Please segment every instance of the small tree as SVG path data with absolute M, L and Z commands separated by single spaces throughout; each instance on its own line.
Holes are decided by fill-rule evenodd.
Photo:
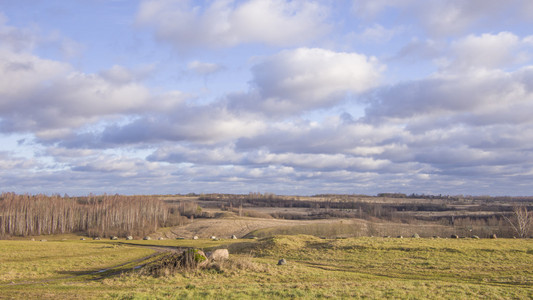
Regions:
M 527 206 L 523 205 L 513 206 L 513 212 L 510 218 L 504 215 L 504 217 L 509 223 L 513 229 L 518 235 L 521 238 L 526 238 L 531 226 L 533 219 L 533 212 L 528 212 Z

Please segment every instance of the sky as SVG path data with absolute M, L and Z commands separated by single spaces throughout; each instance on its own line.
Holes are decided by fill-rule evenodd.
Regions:
M 459 195 L 533 195 L 533 1 L 525 0 L 321 0 L 196 0 L 0 0 L 0 191 L 21 193 L 114 194 L 241 193 L 257 192 L 290 195 L 309 195 L 325 193 L 374 195 L 383 192 Z

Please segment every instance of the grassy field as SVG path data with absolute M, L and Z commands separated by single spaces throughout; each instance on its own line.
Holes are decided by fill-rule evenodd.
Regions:
M 116 241 L 82 241 L 75 239 L 42 242 L 36 241 L 0 241 L 0 298 L 110 298 L 119 299 L 228 298 L 232 299 L 267 298 L 378 298 L 519 299 L 533 298 L 533 240 L 507 239 L 455 239 L 373 238 L 321 239 L 311 236 L 299 235 L 295 236 L 278 236 L 254 240 L 210 240 Z M 225 247 L 230 249 L 230 260 L 204 269 L 163 277 L 142 276 L 142 268 L 133 270 L 136 266 L 157 258 L 163 247 L 196 247 L 206 249 Z M 275 263 L 281 258 L 285 258 L 288 264 L 279 266 Z

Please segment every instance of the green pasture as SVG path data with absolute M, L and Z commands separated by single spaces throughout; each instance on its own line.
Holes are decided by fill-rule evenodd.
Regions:
M 22 240 L 0 241 L 0 298 L 41 299 L 103 298 L 120 299 L 205 299 L 350 298 L 438 299 L 533 299 L 533 240 L 509 239 L 456 239 L 374 238 L 320 239 L 312 236 L 298 235 L 294 236 L 277 236 L 254 240 L 202 240 L 100 241 L 71 239 L 42 242 Z M 142 275 L 142 268 L 134 268 L 164 255 L 164 248 L 159 246 L 172 247 L 195 247 L 207 250 L 219 247 L 230 248 L 230 261 L 213 264 L 204 269 L 185 272 L 163 277 Z M 277 261 L 284 257 L 288 264 L 278 266 Z

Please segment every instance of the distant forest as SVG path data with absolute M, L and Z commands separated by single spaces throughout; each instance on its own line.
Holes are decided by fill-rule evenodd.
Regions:
M 0 237 L 11 236 L 29 236 L 33 235 L 83 232 L 90 236 L 111 236 L 144 235 L 156 231 L 158 227 L 179 225 L 184 219 L 177 210 L 156 198 L 148 196 L 133 196 L 111 195 L 96 196 L 92 195 L 81 197 L 35 195 L 8 193 L 1 193 L 0 198 Z
M 486 238 L 496 232 L 501 237 L 526 236 L 533 223 L 533 197 L 458 196 L 390 193 L 381 193 L 376 196 L 336 194 L 325 194 L 310 196 L 282 196 L 269 193 L 229 194 L 148 195 L 142 196 L 106 195 L 91 195 L 80 197 L 74 197 L 57 195 L 1 193 L 0 198 L 0 238 L 15 236 L 30 236 L 71 233 L 83 234 L 92 237 L 107 237 L 112 236 L 125 237 L 130 235 L 138 237 L 155 232 L 160 228 L 183 225 L 190 222 L 195 218 L 217 218 L 227 216 L 300 220 L 331 219 L 363 219 L 373 224 L 406 224 L 415 226 L 438 225 L 448 230 L 466 235 L 475 233 Z

